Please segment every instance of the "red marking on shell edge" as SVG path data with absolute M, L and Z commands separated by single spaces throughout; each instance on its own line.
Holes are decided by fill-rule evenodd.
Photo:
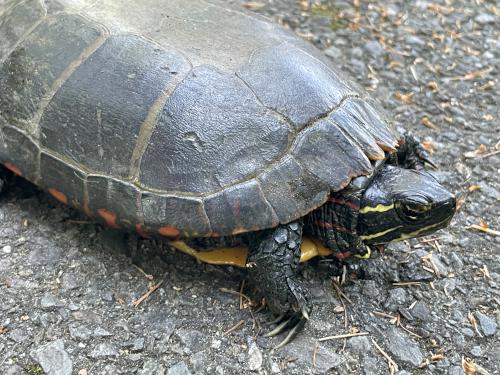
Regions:
M 116 222 L 116 214 L 103 208 L 101 208 L 97 210 L 98 214 L 104 219 L 108 226 L 112 227 L 113 228 L 118 229 L 120 228 Z
M 329 197 L 328 200 L 328 202 L 334 203 L 339 205 L 343 205 L 348 207 L 354 210 L 359 210 L 360 208 L 360 206 L 355 204 L 355 203 L 347 201 L 346 200 L 333 197 Z
M 136 224 L 135 228 L 137 233 L 143 238 L 144 238 L 148 239 L 152 237 L 151 236 L 147 234 L 143 225 L 141 224 Z
M 339 224 L 335 223 L 327 222 L 319 220 L 314 223 L 319 226 L 319 227 L 333 229 L 343 232 L 345 232 L 349 233 L 351 232 L 344 227 Z
M 333 256 L 338 259 L 341 260 L 348 258 L 352 256 L 352 253 L 349 251 L 345 252 L 337 252 L 333 253 Z
M 22 174 L 21 170 L 12 164 L 10 163 L 4 163 L 5 167 L 15 174 L 19 176 L 22 176 Z
M 60 191 L 56 189 L 52 188 L 49 188 L 48 191 L 52 196 L 60 202 L 64 204 L 68 204 L 68 199 L 66 195 Z
M 170 237 L 178 237 L 179 235 L 179 230 L 173 226 L 165 226 L 160 228 L 159 227 L 158 233 L 163 236 Z

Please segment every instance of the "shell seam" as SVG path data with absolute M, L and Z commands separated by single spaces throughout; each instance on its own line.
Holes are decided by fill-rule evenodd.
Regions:
M 76 59 L 72 61 L 54 81 L 48 93 L 42 96 L 38 109 L 29 121 L 35 128 L 37 134 L 37 138 L 40 139 L 41 131 L 40 122 L 46 110 L 55 96 L 66 82 L 79 67 L 94 53 L 102 46 L 109 36 L 109 32 L 102 24 L 97 24 L 100 29 L 101 33 L 97 39 L 83 50 Z M 85 18 L 78 16 L 81 19 L 85 20 Z
M 129 173 L 127 181 L 138 181 L 141 162 L 149 142 L 158 123 L 158 118 L 175 91 L 185 80 L 193 69 L 193 67 L 190 61 L 182 55 L 190 67 L 182 78 L 178 78 L 168 82 L 166 84 L 159 96 L 158 96 L 149 110 L 147 115 L 140 128 L 130 161 Z
M 10 50 L 5 56 L 5 58 L 6 59 L 0 60 L 0 64 L 3 64 L 12 54 L 19 46 L 21 44 L 38 28 L 43 21 L 47 19 L 47 10 L 44 3 L 40 1 L 40 5 L 42 6 L 43 13 L 44 13 L 40 19 L 31 27 L 30 27 L 28 31 L 22 35 L 22 36 L 13 46 Z M 9 8 L 9 10 L 21 5 L 26 2 L 28 1 L 26 0 Z

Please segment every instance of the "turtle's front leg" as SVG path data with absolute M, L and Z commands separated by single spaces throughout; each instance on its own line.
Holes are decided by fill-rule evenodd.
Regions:
M 397 160 L 395 164 L 402 166 L 405 168 L 412 169 L 420 170 L 425 168 L 425 164 L 427 164 L 434 168 L 436 168 L 435 164 L 432 160 L 429 154 L 425 149 L 417 138 L 412 135 L 414 134 L 407 132 L 402 135 L 402 139 L 400 142 L 400 146 L 396 155 Z
M 263 232 L 250 242 L 249 273 L 253 283 L 265 293 L 267 303 L 272 311 L 282 316 L 278 325 L 273 331 L 269 332 L 267 336 L 273 336 L 289 329 L 288 335 L 275 349 L 285 345 L 293 339 L 304 326 L 309 317 L 311 306 L 306 290 L 302 286 L 298 279 L 298 275 L 300 256 L 300 248 L 302 241 L 302 222 L 298 221 L 279 226 L 270 231 Z

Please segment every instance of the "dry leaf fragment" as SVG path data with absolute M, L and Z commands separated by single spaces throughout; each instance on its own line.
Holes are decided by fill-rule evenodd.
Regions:
M 465 158 L 475 158 L 484 154 L 488 151 L 488 147 L 486 145 L 482 144 L 480 144 L 480 145 L 476 150 L 472 151 L 465 152 L 464 155 Z
M 427 85 L 431 90 L 434 94 L 435 93 L 439 91 L 439 86 L 437 82 L 436 81 L 432 81 L 427 84 Z
M 399 101 L 405 104 L 410 104 L 413 102 L 413 98 L 414 94 L 413 92 L 405 94 L 398 91 L 396 91 L 394 95 Z
M 346 309 L 342 306 L 337 306 L 333 309 L 334 313 L 343 313 L 345 310 Z
M 432 3 L 427 6 L 427 9 L 437 14 L 448 14 L 452 13 L 455 9 L 453 7 L 449 7 L 441 5 L 434 3 Z
M 471 359 L 462 357 L 462 367 L 466 374 L 469 375 L 473 375 L 476 373 L 475 366 L 474 362 Z
M 437 129 L 438 127 L 426 116 L 421 119 L 421 123 L 425 126 L 432 129 Z
M 490 90 L 494 88 L 495 86 L 495 82 L 492 80 L 489 81 L 483 85 L 478 88 L 481 90 Z
M 478 335 L 479 337 L 483 337 L 481 334 L 478 329 L 477 321 L 473 313 L 471 312 L 469 312 L 468 315 L 468 319 L 470 323 Z
M 489 273 L 489 271 L 486 265 L 483 265 L 482 269 L 481 267 L 480 270 L 481 276 L 484 278 L 491 279 L 491 277 Z
M 489 73 L 493 70 L 493 67 L 488 67 L 486 68 L 468 72 L 464 75 L 463 76 L 459 76 L 451 77 L 450 80 L 461 80 L 463 81 L 468 80 L 472 80 L 483 77 Z
M 392 60 L 389 62 L 388 69 L 392 69 L 391 70 L 396 67 L 401 67 L 402 65 L 399 61 L 393 60 Z
M 443 360 L 445 358 L 443 352 L 439 352 L 437 353 L 433 355 L 432 354 L 431 361 L 433 362 L 437 362 Z
M 479 226 L 484 229 L 488 229 L 489 227 L 489 226 L 483 218 L 480 218 L 480 221 Z
M 300 0 L 299 3 L 299 7 L 300 7 L 302 11 L 308 11 L 310 7 L 310 5 L 309 0 Z
M 248 9 L 253 10 L 258 10 L 263 8 L 264 6 L 265 8 L 265 3 L 253 1 L 251 1 L 249 2 L 243 3 L 242 6 Z
M 423 148 L 430 154 L 434 154 L 436 150 L 436 146 L 433 142 L 429 141 L 426 141 L 422 142 L 422 144 Z

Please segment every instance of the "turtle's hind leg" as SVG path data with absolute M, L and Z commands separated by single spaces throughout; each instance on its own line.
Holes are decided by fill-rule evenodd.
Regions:
M 302 241 L 302 222 L 293 222 L 288 224 L 279 226 L 270 231 L 266 231 L 256 235 L 255 239 L 250 240 L 249 273 L 253 283 L 265 294 L 267 303 L 272 311 L 283 316 L 278 325 L 273 331 L 269 332 L 266 336 L 274 336 L 289 329 L 287 337 L 274 348 L 276 349 L 289 343 L 303 327 L 308 319 L 311 311 L 311 305 L 306 291 L 301 285 L 298 278 L 300 255 L 300 248 Z

